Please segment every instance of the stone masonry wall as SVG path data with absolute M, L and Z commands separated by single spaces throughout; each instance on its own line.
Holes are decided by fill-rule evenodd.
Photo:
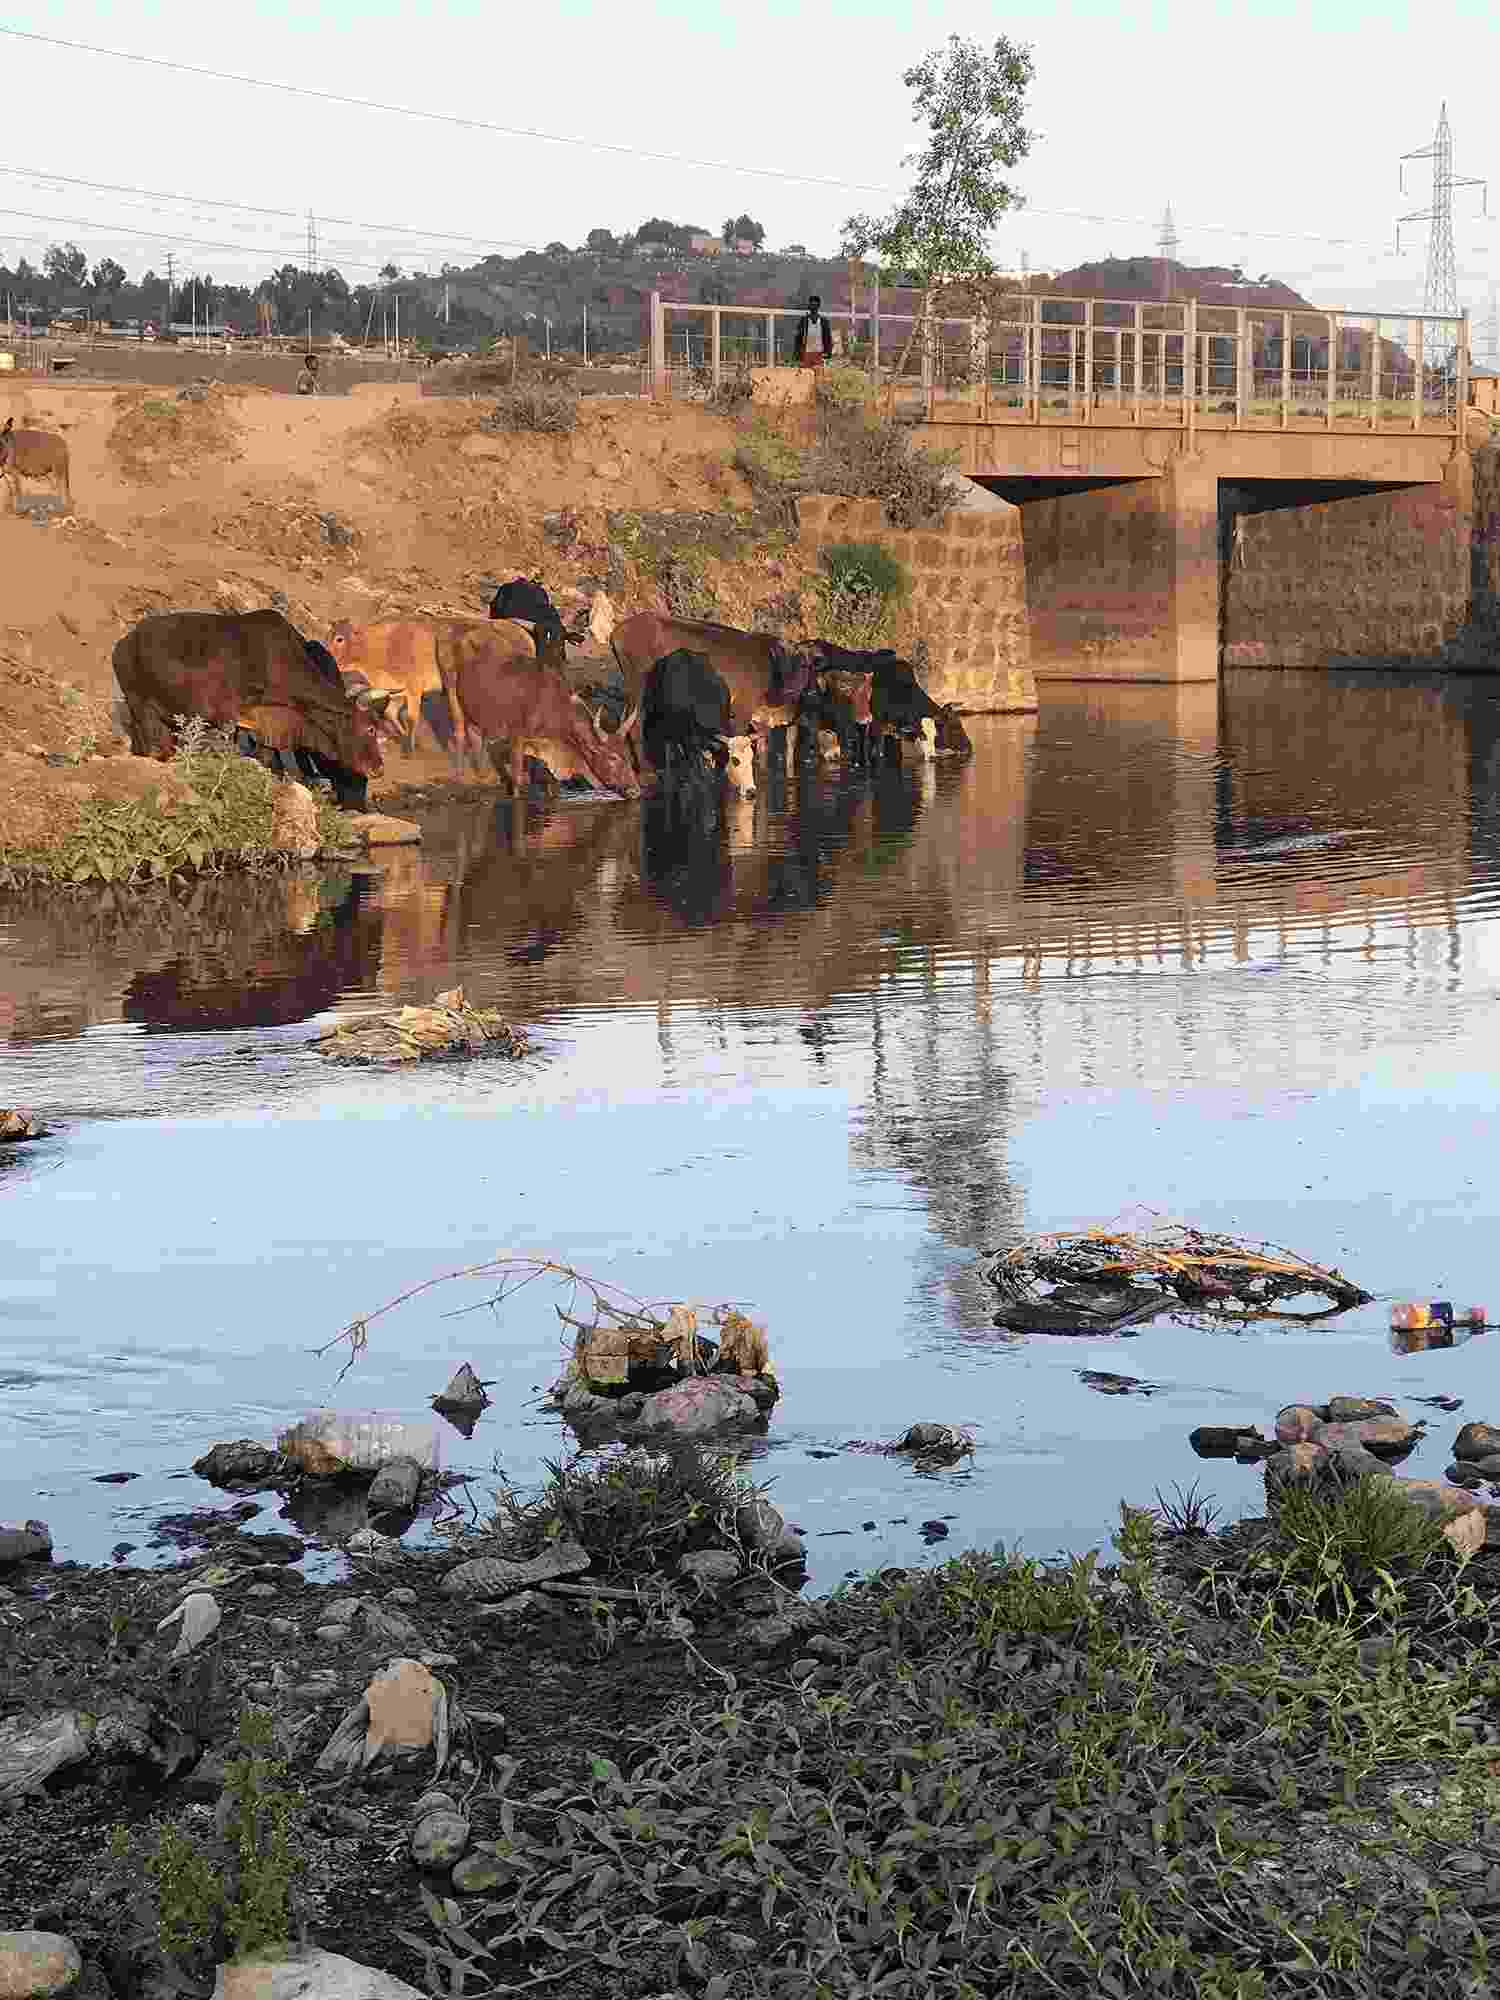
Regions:
M 813 495 L 798 502 L 800 545 L 810 558 L 828 544 L 841 541 L 877 541 L 908 568 L 914 585 L 908 616 L 911 640 L 925 639 L 930 664 L 923 679 L 930 698 L 969 713 L 1028 713 L 1039 706 L 1031 663 L 1019 508 L 1005 504 L 981 511 L 956 511 L 940 529 L 900 530 L 887 524 L 880 501 Z
M 1164 663 L 1172 610 L 1174 523 L 1157 480 L 1142 480 L 1030 502 L 1022 510 L 1034 667 L 1039 679 L 1160 680 L 1174 678 Z
M 1472 472 L 1466 454 L 1445 483 L 1239 516 L 1224 582 L 1223 665 L 1313 668 L 1356 664 L 1444 663 L 1468 627 L 1475 552 Z

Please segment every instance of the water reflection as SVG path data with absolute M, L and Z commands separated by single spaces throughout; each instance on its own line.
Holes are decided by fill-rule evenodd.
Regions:
M 1070 1471 L 1058 1441 L 1114 1439 L 1111 1481 L 1166 1407 L 1173 1433 L 1254 1414 L 1246 1365 L 1155 1331 L 1131 1346 L 1131 1372 L 1163 1387 L 1152 1400 L 1092 1395 L 1075 1371 L 1107 1356 L 1001 1343 L 973 1253 L 1142 1201 L 1340 1261 L 1374 1289 L 1402 1242 L 1393 1220 L 1413 1208 L 1448 1258 L 1428 1273 L 1391 1268 L 1392 1286 L 1485 1295 L 1461 1245 L 1475 1207 L 1429 1144 L 1377 1145 L 1370 1106 L 1435 1091 L 1434 1074 L 1485 1075 L 1498 972 L 1500 703 L 1488 682 L 1241 671 L 1218 689 L 1049 687 L 1041 717 L 976 719 L 968 765 L 776 776 L 754 800 L 447 808 L 431 820 L 422 850 L 396 850 L 351 877 L 200 884 L 188 898 L 115 893 L 0 908 L 0 1102 L 162 1115 L 234 1108 L 251 1088 L 289 1113 L 309 1105 L 327 1127 L 324 1185 L 355 1199 L 377 1148 L 393 1200 L 357 1208 L 360 1254 L 395 1256 L 386 1238 L 406 1228 L 398 1282 L 493 1240 L 535 1188 L 586 1184 L 549 1223 L 606 1257 L 714 1258 L 705 1297 L 758 1286 L 807 1215 L 826 1236 L 793 1256 L 790 1281 L 822 1264 L 838 1305 L 789 1304 L 823 1339 L 876 1353 L 906 1416 L 967 1417 L 930 1370 L 988 1369 L 992 1463 Z M 422 998 L 457 983 L 552 1038 L 553 1058 L 532 1083 L 459 1069 L 389 1082 L 331 1072 L 301 1049 L 315 1017 Z M 822 1354 L 807 1347 L 767 1448 L 774 1458 L 814 1407 L 842 1410 L 843 1437 L 879 1429 L 873 1362 L 850 1391 L 808 1386 Z M 459 1114 L 521 1104 L 527 1115 L 503 1126 Z M 1270 1385 L 1271 1405 L 1320 1390 L 1313 1380 Z M 333 1232 L 319 1246 L 325 1270 L 350 1253 Z M 176 1255 L 165 1206 L 152 1255 Z M 1472 1115 L 1485 1127 L 1490 1097 L 1466 1084 Z M 610 1128 L 578 1122 L 590 1104 L 611 1106 Z M 1467 1368 L 1485 1343 L 1430 1364 Z

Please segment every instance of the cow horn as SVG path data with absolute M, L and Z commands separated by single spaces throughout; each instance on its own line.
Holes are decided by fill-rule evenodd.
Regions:
M 369 690 L 367 697 L 367 705 L 376 716 L 383 716 L 388 708 L 393 697 L 393 691 L 388 690 L 382 691 Z
M 637 720 L 640 714 L 640 703 L 638 702 L 627 708 L 617 733 L 622 736 L 628 733 Z

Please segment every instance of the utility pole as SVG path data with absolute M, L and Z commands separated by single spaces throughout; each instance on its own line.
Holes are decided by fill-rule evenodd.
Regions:
M 166 308 L 162 330 L 164 336 L 169 332 L 172 320 L 172 313 L 174 270 L 174 252 L 168 251 L 166 255 Z
M 318 250 L 316 225 L 313 212 L 310 208 L 307 213 L 305 255 L 305 274 L 311 279 L 316 273 L 318 264 Z
M 1161 279 L 1161 294 L 1163 301 L 1171 300 L 1173 285 L 1172 267 L 1178 252 L 1179 242 L 1171 207 L 1169 203 L 1165 209 L 1158 240 L 1159 254 L 1162 262 Z
M 449 283 L 445 278 L 444 293 L 444 322 L 446 327 L 450 322 L 450 294 Z
M 546 340 L 546 356 L 549 361 L 551 357 L 550 339 L 551 323 L 550 318 L 545 320 Z
M 1400 252 L 1400 228 L 1403 223 L 1425 221 L 1430 223 L 1424 306 L 1425 314 L 1456 321 L 1460 318 L 1452 225 L 1453 189 L 1478 186 L 1485 190 L 1482 211 L 1487 217 L 1487 182 L 1482 179 L 1454 175 L 1452 135 L 1443 102 L 1434 141 L 1427 147 L 1402 155 L 1399 185 L 1404 194 L 1404 165 L 1407 160 L 1432 160 L 1433 169 L 1433 194 L 1431 208 L 1398 218 L 1396 246 Z

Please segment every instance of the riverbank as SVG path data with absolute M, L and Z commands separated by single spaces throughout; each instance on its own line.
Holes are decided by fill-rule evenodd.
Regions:
M 891 1977 L 902 1994 L 1266 1994 L 1476 1993 L 1500 1891 L 1495 1647 L 1500 1554 L 1462 1559 L 1404 1507 L 1399 1524 L 1358 1486 L 1332 1505 L 1305 1495 L 1213 1534 L 1190 1501 L 1163 1514 L 1123 1508 L 1112 1556 L 1050 1566 L 972 1553 L 931 1572 L 887 1571 L 812 1604 L 750 1570 L 731 1598 L 705 1583 L 684 1623 L 601 1595 L 502 1597 L 443 1585 L 482 1545 L 356 1564 L 349 1582 L 304 1584 L 277 1537 L 250 1537 L 171 1573 L 60 1567 L 14 1573 L 1 1600 L 4 1716 L 82 1707 L 100 1719 L 90 1760 L 34 1797 L 0 1804 L 0 1923 L 70 1934 L 118 2000 L 144 1992 L 157 1946 L 141 1856 L 163 1825 L 210 1844 L 237 1711 L 266 1709 L 287 1770 L 301 1918 L 310 1941 L 438 1992 L 457 1961 L 492 1992 L 544 1983 L 571 1996 L 849 1994 Z M 342 1718 L 393 1654 L 428 1663 L 455 1723 L 442 1779 L 460 1829 L 431 1827 L 413 1860 L 414 1808 L 439 1774 L 435 1749 L 342 1776 L 318 1765 Z M 214 1592 L 223 1621 L 199 1651 L 173 1663 L 158 1623 L 191 1589 Z M 105 1862 L 110 1826 L 130 1829 Z

